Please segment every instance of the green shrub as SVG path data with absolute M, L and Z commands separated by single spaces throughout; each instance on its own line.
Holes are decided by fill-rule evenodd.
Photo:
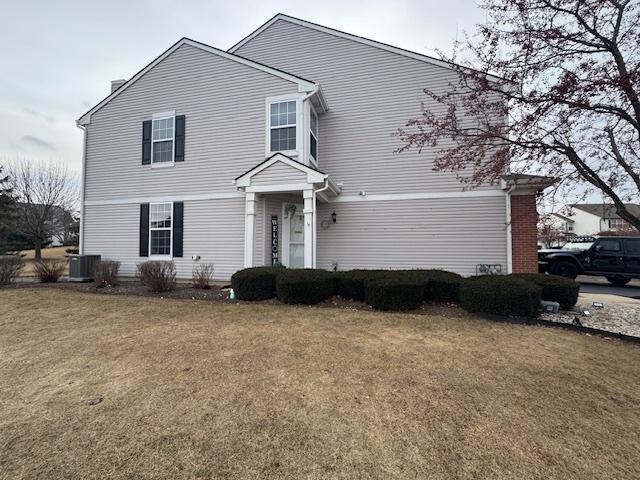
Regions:
M 576 305 L 578 298 L 580 287 L 579 283 L 571 279 L 553 275 L 530 273 L 532 274 L 512 274 L 511 277 L 518 278 L 528 281 L 533 282 L 542 288 L 542 300 L 558 302 L 562 310 L 570 310 Z
M 240 270 L 234 273 L 231 278 L 232 287 L 238 299 L 253 301 L 270 299 L 276 296 L 276 277 L 279 272 L 284 270 L 284 267 L 273 267 L 256 267 Z
M 2 255 L 0 258 L 0 285 L 6 285 L 14 282 L 17 277 L 24 266 L 24 261 L 20 256 L 6 255 L 7 256 Z
M 150 288 L 152 291 L 157 293 L 175 290 L 176 286 L 176 273 L 174 261 L 147 261 L 142 263 L 137 264 L 138 275 L 142 284 Z
M 448 271 L 432 269 L 434 270 L 418 270 L 398 271 L 398 272 L 425 284 L 425 290 L 424 301 L 434 301 L 444 303 L 457 303 L 459 300 L 459 290 L 463 279 L 460 275 Z
M 295 304 L 314 304 L 326 299 L 335 293 L 336 289 L 336 276 L 331 272 L 325 270 L 315 269 L 292 269 L 290 270 L 284 270 L 276 277 L 276 291 L 278 299 L 286 303 Z
M 539 309 L 543 290 L 533 282 L 509 276 L 495 276 L 472 277 L 463 281 L 460 288 L 460 305 L 465 309 L 474 313 L 479 313 L 532 318 L 536 316 Z
M 425 293 L 425 286 L 424 282 L 412 279 L 410 275 L 405 274 L 387 278 L 367 281 L 365 287 L 365 300 L 367 304 L 379 310 L 414 310 L 420 307 L 423 301 Z
M 337 293 L 344 298 L 360 301 L 365 301 L 365 283 L 368 281 L 380 278 L 390 271 L 380 270 L 349 270 L 349 271 L 336 272 Z

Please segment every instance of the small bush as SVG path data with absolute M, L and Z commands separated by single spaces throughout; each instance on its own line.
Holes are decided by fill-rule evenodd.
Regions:
M 276 277 L 279 272 L 284 270 L 284 267 L 274 266 L 272 267 L 256 267 L 244 269 L 234 273 L 231 278 L 231 283 L 237 298 L 243 300 L 253 301 L 270 299 L 276 296 Z
M 539 286 L 532 282 L 509 276 L 495 276 L 472 277 L 463 281 L 460 288 L 460 305 L 465 309 L 474 313 L 479 313 L 532 318 L 536 316 L 539 309 L 542 295 L 542 290 Z
M 193 288 L 200 289 L 211 289 L 211 282 L 213 278 L 214 270 L 213 264 L 208 264 L 199 264 L 193 268 L 192 273 L 192 284 Z
M 574 280 L 554 275 L 538 274 L 533 273 L 529 274 L 512 274 L 511 277 L 518 278 L 535 283 L 542 288 L 542 300 L 558 302 L 562 310 L 570 310 L 576 305 L 578 298 L 580 288 L 580 284 Z
M 116 261 L 103 260 L 97 262 L 94 267 L 93 278 L 96 286 L 100 288 L 109 286 L 113 287 L 118 285 L 117 277 L 119 272 L 120 262 Z
M 68 254 L 79 254 L 79 249 L 77 248 L 68 248 L 64 251 Z
M 24 261 L 21 257 L 8 255 L 6 256 L 0 256 L 0 285 L 7 285 L 13 283 L 17 277 L 24 266 Z
M 412 279 L 410 274 L 404 274 L 405 278 L 391 278 L 366 281 L 365 290 L 365 300 L 367 304 L 379 310 L 414 310 L 419 308 L 423 301 L 425 294 L 425 283 L 416 279 Z
M 57 282 L 64 272 L 66 265 L 66 261 L 59 259 L 41 259 L 34 262 L 34 273 L 41 283 L 53 283 Z
M 286 303 L 295 304 L 314 304 L 326 299 L 335 293 L 336 289 L 336 278 L 334 274 L 325 270 L 315 269 L 293 269 L 291 270 L 284 270 L 276 277 L 276 291 L 278 299 Z
M 146 261 L 137 265 L 138 275 L 142 284 L 150 288 L 154 292 L 164 292 L 174 290 L 176 286 L 176 273 L 174 261 Z

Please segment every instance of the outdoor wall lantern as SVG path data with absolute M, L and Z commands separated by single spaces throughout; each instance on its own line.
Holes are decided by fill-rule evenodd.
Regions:
M 334 210 L 331 215 L 332 222 L 335 223 L 336 223 L 337 219 L 337 215 L 335 211 L 336 210 Z

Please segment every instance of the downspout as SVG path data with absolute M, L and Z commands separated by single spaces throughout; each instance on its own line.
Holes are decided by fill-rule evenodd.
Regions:
M 507 234 L 507 274 L 513 273 L 512 242 L 512 227 L 511 223 L 512 219 L 511 208 L 511 194 L 517 186 L 514 184 L 507 190 L 506 195 L 506 212 Z
M 329 182 L 328 177 L 325 180 L 325 184 L 322 188 L 313 191 L 313 197 L 312 195 L 313 205 L 313 216 L 312 214 L 313 222 L 313 241 L 312 258 L 312 262 L 313 268 L 316 268 L 317 233 L 317 193 L 325 191 L 329 188 Z
M 83 131 L 83 144 L 82 155 L 81 178 L 80 205 L 80 215 L 79 238 L 79 253 L 84 255 L 84 229 L 85 221 L 84 214 L 85 192 L 86 150 L 87 152 L 87 131 L 86 127 L 76 122 L 76 126 Z

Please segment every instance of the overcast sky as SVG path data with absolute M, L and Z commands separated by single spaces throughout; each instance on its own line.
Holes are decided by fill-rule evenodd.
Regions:
M 484 17 L 473 0 L 411 0 L 352 2 L 341 0 L 326 0 L 322 2 L 283 1 L 153 0 L 76 1 L 25 0 L 10 2 L 3 8 L 0 35 L 0 58 L 2 65 L 0 86 L 0 162 L 22 157 L 45 160 L 60 159 L 79 172 L 81 160 L 81 133 L 74 121 L 108 93 L 111 79 L 129 78 L 183 35 L 225 50 L 279 12 L 422 53 L 433 54 L 435 48 L 450 52 L 457 31 L 469 30 Z

